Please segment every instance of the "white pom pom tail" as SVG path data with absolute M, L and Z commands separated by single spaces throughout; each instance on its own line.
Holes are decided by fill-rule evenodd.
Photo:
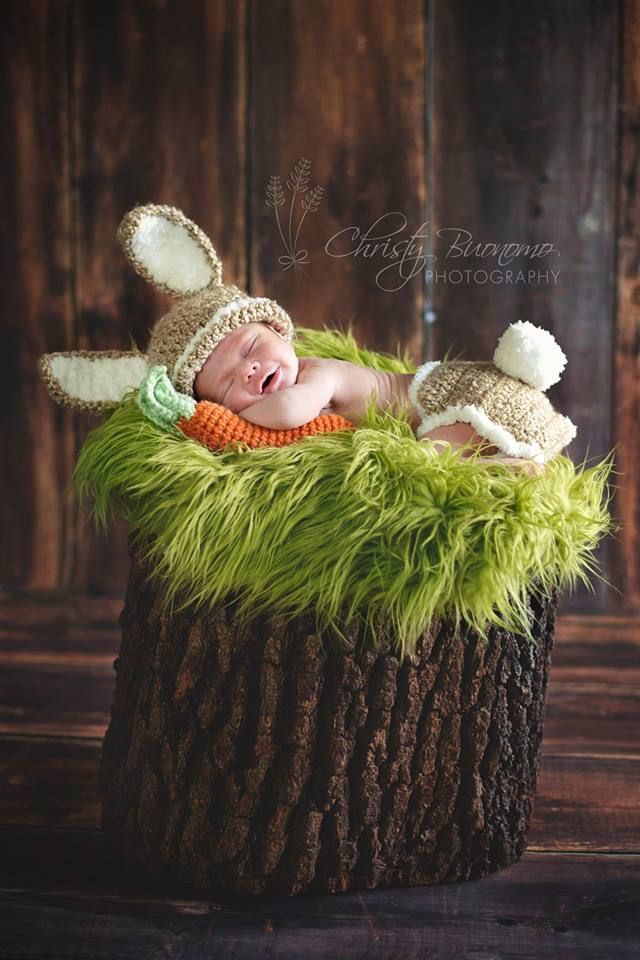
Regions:
M 520 321 L 510 325 L 500 339 L 493 356 L 493 362 L 501 371 L 512 377 L 519 379 L 535 388 L 544 391 L 559 380 L 567 362 L 566 356 L 551 333 L 526 321 Z

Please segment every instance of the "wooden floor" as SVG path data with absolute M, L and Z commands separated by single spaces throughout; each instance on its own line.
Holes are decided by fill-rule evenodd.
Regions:
M 4 596 L 0 603 L 1 662 L 0 667 L 0 886 L 2 892 L 0 954 L 2 958 L 266 958 L 463 958 L 478 960 L 525 958 L 621 960 L 640 957 L 640 636 L 638 625 L 621 618 L 561 617 L 553 657 L 546 716 L 543 761 L 528 848 L 520 863 L 487 879 L 448 886 L 382 890 L 322 897 L 251 899 L 231 896 L 198 902 L 178 891 L 157 891 L 119 868 L 97 830 L 99 811 L 95 788 L 100 742 L 108 717 L 113 681 L 112 663 L 118 648 L 118 601 Z

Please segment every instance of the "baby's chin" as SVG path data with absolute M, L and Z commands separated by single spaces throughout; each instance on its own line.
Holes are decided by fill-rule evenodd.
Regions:
M 283 374 L 283 378 L 277 388 L 271 393 L 263 393 L 257 396 L 248 396 L 244 402 L 243 400 L 242 405 L 235 404 L 233 407 L 227 407 L 237 414 L 238 414 L 259 402 L 269 396 L 288 388 L 290 385 L 287 381 L 287 376 Z

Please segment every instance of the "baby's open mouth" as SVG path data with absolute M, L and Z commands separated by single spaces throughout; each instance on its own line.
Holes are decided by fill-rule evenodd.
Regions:
M 280 379 L 280 368 L 276 366 L 276 369 L 266 377 L 262 384 L 261 392 L 271 392 L 270 387 L 275 389 Z

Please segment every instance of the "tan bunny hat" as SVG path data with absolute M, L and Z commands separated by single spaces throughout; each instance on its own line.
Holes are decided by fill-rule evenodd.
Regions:
M 117 405 L 127 390 L 138 387 L 152 366 L 165 365 L 172 383 L 179 392 L 192 396 L 195 377 L 216 345 L 230 332 L 245 323 L 266 322 L 288 341 L 293 340 L 294 330 L 290 316 L 274 301 L 261 297 L 251 297 L 234 285 L 222 283 L 222 265 L 209 238 L 177 208 L 152 204 L 134 208 L 122 219 L 117 235 L 126 258 L 139 275 L 177 301 L 171 310 L 157 322 L 152 330 L 146 354 L 134 351 L 76 351 L 45 354 L 39 361 L 40 373 L 52 398 L 61 404 L 89 410 L 101 410 Z

